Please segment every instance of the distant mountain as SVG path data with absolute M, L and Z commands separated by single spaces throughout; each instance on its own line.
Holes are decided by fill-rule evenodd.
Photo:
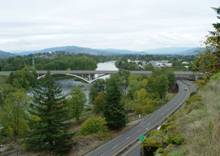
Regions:
M 139 51 L 134 51 L 118 49 L 96 49 L 84 47 L 72 46 L 64 46 L 62 47 L 58 47 L 48 48 L 40 50 L 32 51 L 27 51 L 19 52 L 20 55 L 39 54 L 37 53 L 54 53 L 54 52 L 58 53 L 60 52 L 68 54 L 81 54 L 98 55 L 120 55 L 133 54 L 137 54 L 138 52 Z
M 2 51 L 0 49 L 0 58 L 6 58 L 15 56 L 16 55 L 8 52 Z
M 195 55 L 199 53 L 204 48 L 185 47 L 176 47 L 164 48 L 152 49 L 143 51 L 139 51 L 120 49 L 96 49 L 84 47 L 74 46 L 65 46 L 61 47 L 58 47 L 48 48 L 40 50 L 32 51 L 27 51 L 19 52 L 20 55 L 25 55 L 43 53 L 54 53 L 54 52 L 58 53 L 60 52 L 68 54 L 80 54 L 99 55 L 106 55 L 104 56 L 113 55 L 133 55 L 137 54 L 144 55 L 148 54 L 157 55 Z
M 196 55 L 204 50 L 204 48 L 198 47 L 172 47 L 168 48 L 163 48 L 153 49 L 147 50 L 143 53 L 148 54 L 153 54 L 162 55 L 160 54 L 167 55 Z

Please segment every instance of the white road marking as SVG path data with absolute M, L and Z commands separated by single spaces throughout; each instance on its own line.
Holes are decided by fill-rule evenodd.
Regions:
M 116 145 L 111 148 L 113 149 L 117 147 L 118 146 Z

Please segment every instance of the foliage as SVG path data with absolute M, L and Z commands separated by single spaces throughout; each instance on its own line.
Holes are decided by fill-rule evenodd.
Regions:
M 136 113 L 141 114 L 146 114 L 150 113 L 155 110 L 155 109 L 158 105 L 158 103 L 154 98 L 153 100 L 144 88 L 141 89 L 136 92 L 136 95 L 133 101 L 132 100 L 134 108 L 134 109 Z
M 94 107 L 94 112 L 97 114 L 103 114 L 104 110 L 105 102 L 106 104 L 106 98 L 105 100 L 106 96 L 104 92 L 99 92 L 97 96 L 96 95 L 95 99 L 93 103 Z
M 43 151 L 47 151 L 54 154 L 57 153 L 62 153 L 66 152 L 70 149 L 71 145 L 71 141 L 72 133 L 69 132 L 68 129 L 70 125 L 70 119 L 67 105 L 65 104 L 64 97 L 62 94 L 61 89 L 57 86 L 55 82 L 48 72 L 46 76 L 42 83 L 34 89 L 34 97 L 33 102 L 31 106 L 30 112 L 33 118 L 32 122 L 30 126 L 30 132 L 28 133 L 27 142 L 29 148 L 33 150 Z
M 0 61 L 0 70 L 5 71 L 11 71 L 20 70 L 26 66 L 31 66 L 32 64 L 32 60 L 34 57 L 35 61 L 35 66 L 37 70 L 65 70 L 69 69 L 74 70 L 92 70 L 96 69 L 97 66 L 95 65 L 97 64 L 96 60 L 92 57 L 80 55 L 64 55 L 62 54 L 58 55 L 54 54 L 42 55 L 39 54 L 39 56 L 37 55 L 31 56 L 33 55 L 27 56 L 23 56 L 13 57 L 6 59 Z
M 161 131 L 153 130 L 150 132 L 150 136 L 145 138 L 143 145 L 144 143 L 144 147 L 145 149 L 148 148 L 156 147 L 157 148 L 162 147 L 163 143 L 163 133 Z
M 120 69 L 127 70 L 139 70 L 140 69 L 138 65 L 139 64 L 137 64 L 134 62 L 127 62 L 129 61 L 125 58 L 121 58 L 123 59 L 119 59 L 116 63 L 116 67 Z
M 107 124 L 104 118 L 96 116 L 92 117 L 86 120 L 82 125 L 80 129 L 80 133 L 83 135 L 95 134 L 96 132 L 96 134 L 99 133 L 103 133 L 107 131 L 107 127 L 106 124 Z
M 173 70 L 167 70 L 165 71 L 168 79 L 168 87 L 171 88 L 176 84 L 176 78 Z
M 100 79 L 96 81 L 92 84 L 90 91 L 90 102 L 93 103 L 95 99 L 99 92 L 103 92 L 104 91 L 106 87 L 106 83 L 105 80 L 101 79 Z
M 218 22 L 213 24 L 213 26 L 214 30 L 210 32 L 210 34 L 207 38 L 206 42 L 205 42 L 207 46 L 207 48 L 212 49 L 210 50 L 214 50 L 214 56 L 215 54 L 218 59 L 218 61 L 217 66 L 220 67 L 220 21 L 218 21 Z M 217 15 L 218 20 L 220 20 L 220 7 L 216 8 L 213 9 L 216 11 L 216 12 L 218 16 Z
M 135 94 L 138 90 L 142 88 L 146 88 L 148 83 L 148 79 L 138 75 L 130 75 L 128 81 L 128 96 L 132 98 L 134 98 Z
M 122 96 L 125 96 L 127 94 L 128 80 L 130 74 L 129 71 L 123 70 L 119 70 L 119 72 L 113 76 L 117 77 L 118 81 L 117 80 L 118 86 Z
M 3 106 L 4 102 L 4 101 L 9 94 L 16 91 L 16 89 L 12 86 L 9 84 L 4 84 L 0 85 L 0 108 L 2 104 Z
M 213 77 L 209 78 L 212 80 L 219 80 L 220 78 L 220 72 L 217 73 L 211 76 Z
M 125 126 L 126 124 L 126 115 L 124 107 L 122 103 L 121 102 L 121 95 L 120 90 L 118 84 L 118 77 L 114 75 L 112 75 L 110 79 L 107 81 L 106 90 L 106 102 L 104 106 L 104 116 L 107 122 L 107 126 L 111 129 L 119 129 Z
M 198 56 L 198 57 L 194 63 L 194 69 L 205 73 L 208 77 L 212 75 L 213 73 L 217 72 L 220 68 L 220 23 L 218 22 L 213 24 L 214 30 L 210 32 L 210 34 L 207 38 L 205 42 L 207 49 L 208 50 L 204 53 Z M 214 8 L 215 11 L 216 9 L 217 14 L 220 15 L 220 7 L 218 8 Z M 219 15 L 218 18 L 219 19 L 220 19 Z
M 82 112 L 84 108 L 84 105 L 86 101 L 86 98 L 84 93 L 81 89 L 80 87 L 77 87 L 73 89 L 71 94 L 71 98 L 68 102 L 68 104 L 71 110 L 72 117 L 75 118 L 77 119 L 75 120 L 79 120 Z
M 209 76 L 217 70 L 217 66 L 218 58 L 215 54 L 210 51 L 206 51 L 208 52 L 205 52 L 199 55 L 197 59 L 195 60 L 194 65 L 194 70 L 196 70 L 207 74 L 207 76 Z
M 147 87 L 147 91 L 153 95 L 153 96 L 158 97 L 161 99 L 164 99 L 166 96 L 166 94 L 168 90 L 168 85 L 169 83 L 168 78 L 162 71 L 156 70 L 158 71 L 154 71 L 152 75 L 149 79 L 149 81 Z
M 35 87 L 37 82 L 37 75 L 36 71 L 29 67 L 25 67 L 21 69 L 11 73 L 7 81 L 9 83 L 15 87 L 20 88 L 29 89 L 31 87 Z
M 0 105 L 0 119 L 1 123 L 0 123 L 3 128 L 2 130 L 4 134 L 12 139 L 19 137 L 24 136 L 25 132 L 27 132 L 28 128 L 28 121 L 29 115 L 27 111 L 28 103 L 29 100 L 28 99 L 25 92 L 21 90 L 17 90 L 13 92 L 8 93 L 4 99 L 4 103 L 1 107 Z

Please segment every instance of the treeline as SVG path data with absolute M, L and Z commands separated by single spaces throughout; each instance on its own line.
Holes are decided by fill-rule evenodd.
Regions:
M 160 105 L 164 103 L 166 99 L 166 96 L 169 90 L 173 90 L 176 86 L 175 85 L 176 80 L 173 71 L 168 70 L 154 70 L 152 75 L 150 77 L 146 77 L 138 75 L 133 75 L 126 71 L 121 71 L 117 74 L 113 76 L 106 82 L 103 80 L 99 80 L 95 82 L 91 88 L 90 97 L 91 102 L 93 105 L 94 112 L 97 114 L 102 115 L 107 119 L 106 111 L 111 111 L 108 113 L 112 114 L 116 110 L 121 110 L 116 108 L 120 105 L 122 110 L 122 114 L 128 115 L 129 113 L 142 114 L 142 115 L 150 113 L 160 106 Z M 123 119 L 123 117 L 119 118 L 110 118 L 117 120 Z M 108 86 L 109 82 L 111 85 Z M 115 102 L 117 105 L 115 106 Z
M 25 67 L 26 66 L 30 66 L 34 65 L 37 70 L 65 70 L 69 69 L 74 70 L 92 70 L 96 69 L 97 65 L 97 60 L 93 57 L 88 56 L 84 55 L 37 55 L 30 56 L 32 55 L 28 56 L 21 56 L 4 59 L 0 60 L 0 71 L 13 71 L 21 69 Z

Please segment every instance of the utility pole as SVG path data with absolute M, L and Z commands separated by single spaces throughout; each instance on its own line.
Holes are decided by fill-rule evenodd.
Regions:
M 32 67 L 34 71 L 35 69 L 35 60 L 33 55 L 32 60 Z

